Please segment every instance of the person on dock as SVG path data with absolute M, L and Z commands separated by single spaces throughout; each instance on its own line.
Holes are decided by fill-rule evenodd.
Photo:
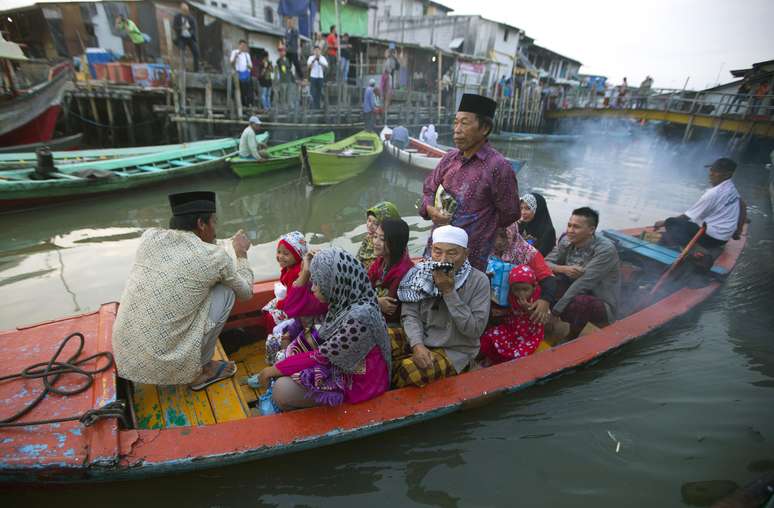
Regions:
M 299 57 L 300 55 L 300 39 L 297 27 L 297 20 L 293 17 L 286 17 L 286 24 L 285 39 L 284 41 L 288 59 L 295 69 L 298 79 L 304 79 L 304 72 L 300 63 Z
M 256 136 L 262 131 L 261 122 L 257 116 L 252 116 L 249 120 L 249 125 L 243 131 L 240 137 L 239 148 L 239 156 L 243 158 L 250 158 L 258 160 L 269 158 L 269 154 L 265 151 L 267 147 L 264 143 L 259 143 Z
M 401 310 L 401 304 L 397 294 L 398 287 L 403 278 L 414 265 L 408 253 L 407 245 L 409 238 L 409 225 L 401 219 L 386 219 L 378 227 L 373 242 L 373 248 L 376 258 L 368 270 L 368 276 L 376 293 L 378 303 L 387 323 L 391 327 L 400 326 Z
M 237 372 L 234 362 L 212 361 L 219 335 L 237 298 L 245 301 L 252 297 L 253 274 L 247 259 L 250 242 L 240 229 L 231 239 L 236 261 L 216 241 L 216 196 L 214 192 L 188 192 L 169 195 L 172 214 L 168 229 L 152 228 L 145 231 L 141 237 L 134 264 L 131 268 L 113 329 L 112 344 L 118 375 L 133 382 L 162 385 L 191 384 L 191 389 L 200 390 L 219 380 L 233 376 Z
M 652 86 L 653 82 L 653 78 L 647 75 L 640 85 L 638 92 L 638 96 L 635 107 L 637 109 L 643 109 L 647 108 L 648 99 Z
M 545 259 L 548 265 L 557 277 L 557 292 L 558 300 L 551 309 L 552 314 L 559 317 L 570 325 L 570 339 L 576 338 L 588 322 L 598 325 L 612 323 L 615 319 L 617 311 L 620 291 L 620 262 L 615 245 L 604 236 L 595 234 L 599 219 L 598 212 L 588 207 L 582 207 L 573 211 L 568 223 L 566 232 L 560 239 L 558 244 Z
M 240 40 L 238 48 L 231 51 L 230 60 L 232 66 L 237 75 L 239 82 L 241 101 L 243 107 L 250 107 L 253 103 L 253 84 L 251 72 L 253 67 L 252 61 L 246 40 Z
M 321 47 L 316 45 L 313 50 L 313 54 L 307 59 L 307 66 L 309 70 L 311 92 L 312 98 L 312 107 L 315 109 L 320 109 L 322 96 L 325 73 L 328 68 L 328 63 L 325 57 L 321 55 Z
M 339 45 L 339 40 L 335 25 L 331 25 L 329 33 L 326 38 L 326 43 L 327 47 L 326 54 L 327 59 L 330 66 L 333 71 L 329 75 L 329 79 L 336 80 L 338 68 L 337 65 L 338 64 L 337 57 Z
M 296 106 L 297 102 L 296 85 L 291 62 L 286 53 L 286 48 L 283 46 L 278 48 L 279 57 L 276 61 L 275 69 L 276 77 L 277 103 L 281 106 L 285 107 Z
M 430 145 L 430 146 L 437 147 L 437 143 L 438 135 L 435 128 L 435 124 L 430 124 L 427 126 L 423 126 L 420 132 L 419 140 Z
M 261 90 L 261 101 L 262 107 L 265 111 L 269 111 L 272 106 L 272 95 L 274 67 L 272 65 L 268 54 L 262 61 L 259 70 L 259 77 L 258 79 Z
M 731 239 L 739 239 L 746 220 L 746 204 L 742 199 L 732 180 L 737 164 L 729 158 L 719 158 L 709 166 L 709 180 L 712 187 L 706 191 L 694 205 L 681 215 L 654 223 L 655 229 L 666 228 L 660 241 L 663 245 L 681 248 L 688 244 L 700 229 L 701 224 L 706 224 L 706 230 L 698 240 L 698 244 L 705 248 L 710 249 L 722 247 Z
M 317 337 L 306 340 L 302 347 L 294 348 L 295 342 L 288 347 L 286 358 L 263 370 L 259 376 L 263 385 L 270 379 L 279 378 L 273 385 L 272 401 L 282 412 L 319 405 L 336 406 L 345 402 L 353 404 L 369 400 L 388 391 L 390 375 L 390 343 L 385 322 L 377 305 L 374 291 L 362 266 L 350 253 L 338 248 L 325 248 L 312 257 L 310 269 L 313 290 L 319 301 L 328 303 L 328 310 Z
M 347 83 L 349 74 L 351 57 L 352 47 L 348 32 L 341 35 L 340 46 L 340 63 L 339 61 L 340 78 L 345 84 Z
M 556 245 L 556 235 L 555 231 L 545 198 L 540 194 L 534 192 L 523 195 L 520 201 L 521 216 L 517 224 L 518 232 L 545 257 L 553 250 Z
M 506 158 L 490 145 L 487 138 L 492 131 L 496 102 L 489 98 L 473 94 L 464 94 L 455 117 L 453 132 L 455 148 L 448 151 L 424 181 L 422 201 L 418 209 L 421 216 L 432 221 L 434 228 L 449 224 L 465 229 L 470 238 L 469 253 L 470 263 L 479 270 L 485 270 L 488 257 L 492 252 L 497 229 L 509 226 L 520 218 L 520 210 L 517 179 L 512 167 Z
M 119 15 L 116 19 L 115 27 L 118 31 L 126 33 L 134 46 L 136 60 L 139 62 L 145 62 L 145 54 L 144 50 L 146 42 L 146 37 L 132 20 L 123 15 Z
M 394 387 L 422 386 L 439 379 L 456 375 L 467 370 L 471 362 L 479 352 L 480 338 L 487 325 L 490 309 L 490 284 L 486 275 L 471 265 L 468 259 L 468 235 L 462 228 L 446 225 L 433 230 L 430 259 L 418 264 L 407 273 L 398 287 L 398 299 L 402 304 L 401 319 L 403 330 L 390 329 L 393 364 L 392 383 Z
M 180 12 L 176 14 L 173 20 L 173 29 L 175 33 L 175 38 L 174 43 L 180 50 L 183 69 L 185 66 L 184 61 L 185 49 L 187 46 L 191 52 L 193 60 L 193 72 L 199 72 L 199 52 L 197 38 L 197 26 L 195 18 L 190 14 L 190 10 L 188 4 L 184 2 L 180 4 Z
M 375 90 L 376 81 L 372 77 L 364 91 L 363 106 L 363 110 L 365 130 L 371 132 L 375 132 L 375 125 L 376 111 L 378 103 Z

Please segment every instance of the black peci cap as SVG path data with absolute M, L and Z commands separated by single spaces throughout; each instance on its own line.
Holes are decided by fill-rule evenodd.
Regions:
M 214 192 L 202 191 L 196 191 L 194 192 L 189 192 L 172 194 L 168 196 L 170 205 L 174 216 L 202 213 L 216 213 L 216 195 Z
M 712 170 L 720 172 L 733 173 L 737 167 L 736 162 L 729 158 L 719 158 L 711 164 L 704 166 Z
M 475 94 L 470 94 L 466 93 L 462 97 L 458 110 L 458 112 L 468 112 L 481 115 L 493 119 L 497 105 L 495 101 L 487 97 Z

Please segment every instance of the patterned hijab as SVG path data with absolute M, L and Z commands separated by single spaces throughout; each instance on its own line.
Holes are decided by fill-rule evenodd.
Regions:
M 310 269 L 313 284 L 317 286 L 329 301 L 329 309 L 320 330 L 321 345 L 319 351 L 335 366 L 345 372 L 354 373 L 361 364 L 374 345 L 379 346 L 383 357 L 389 367 L 391 357 L 390 342 L 387 334 L 386 323 L 377 304 L 374 291 L 363 267 L 350 253 L 338 248 L 326 248 L 317 253 L 313 258 Z
M 503 261 L 516 265 L 529 265 L 537 251 L 533 246 L 528 243 L 518 231 L 518 225 L 514 225 L 506 229 L 506 233 L 508 245 L 501 257 Z
M 284 246 L 293 256 L 296 261 L 294 265 L 287 267 L 281 269 L 280 282 L 288 289 L 297 278 L 302 267 L 302 260 L 308 249 L 306 240 L 301 232 L 297 231 L 293 231 L 281 236 L 278 245 Z

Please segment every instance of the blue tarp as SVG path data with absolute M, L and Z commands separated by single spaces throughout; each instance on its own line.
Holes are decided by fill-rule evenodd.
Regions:
M 278 15 L 283 16 L 298 17 L 298 29 L 300 34 L 310 38 L 314 30 L 311 22 L 318 12 L 317 3 L 312 0 L 280 0 L 278 8 Z

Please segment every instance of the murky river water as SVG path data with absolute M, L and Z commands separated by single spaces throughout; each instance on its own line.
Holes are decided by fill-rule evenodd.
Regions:
M 750 239 L 739 263 L 721 291 L 707 303 L 664 330 L 650 335 L 595 364 L 486 407 L 343 445 L 217 470 L 131 483 L 13 491 L 0 495 L 12 503 L 72 505 L 102 501 L 117 506 L 515 506 L 680 506 L 697 499 L 683 497 L 682 490 L 689 482 L 729 480 L 741 485 L 774 468 L 774 267 L 772 257 L 773 235 L 764 168 L 750 165 L 739 168 L 735 181 L 750 205 Z M 258 279 L 279 273 L 272 254 L 278 235 L 295 228 L 317 235 L 313 243 L 329 242 L 354 250 L 364 231 L 364 209 L 383 198 L 395 202 L 412 227 L 411 253 L 420 253 L 430 225 L 416 216 L 414 204 L 420 195 L 424 173 L 383 158 L 364 175 L 334 187 L 312 193 L 290 173 L 241 181 L 224 172 L 181 183 L 0 217 L 0 330 L 96 309 L 100 303 L 119 299 L 143 227 L 164 225 L 168 219 L 167 193 L 184 189 L 213 189 L 219 195 L 219 235 L 226 237 L 243 227 L 254 242 L 249 258 Z M 682 212 L 707 188 L 705 164 L 713 159 L 700 151 L 686 154 L 654 139 L 606 144 L 500 146 L 508 155 L 529 160 L 519 179 L 521 191 L 536 190 L 545 194 L 558 231 L 574 207 L 590 204 L 601 211 L 601 228 L 633 227 Z

